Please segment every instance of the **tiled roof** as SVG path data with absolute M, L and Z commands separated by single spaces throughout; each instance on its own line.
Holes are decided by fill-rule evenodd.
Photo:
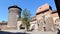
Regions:
M 36 13 L 39 13 L 44 11 L 48 9 L 51 9 L 51 6 L 47 4 L 45 4 L 43 5 L 38 8 Z
M 7 25 L 7 22 L 0 22 L 0 25 Z
M 35 16 L 31 18 L 31 22 L 36 20 L 36 16 Z
M 53 12 L 52 10 L 52 14 L 57 13 L 57 10 L 54 10 Z

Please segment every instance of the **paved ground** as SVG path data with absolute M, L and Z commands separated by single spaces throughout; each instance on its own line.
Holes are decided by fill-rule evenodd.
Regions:
M 2 30 L 1 29 L 0 34 L 29 34 L 24 32 L 26 31 L 22 30 Z
M 22 30 L 0 30 L 2 31 L 9 32 L 13 32 L 14 33 L 19 32 L 24 33 L 26 31 Z
M 23 30 L 6 30 L 4 31 L 0 31 L 0 34 L 60 34 L 60 32 L 56 33 L 58 32 L 42 32 L 38 31 L 26 32 Z
M 57 32 L 32 32 L 34 33 L 30 33 L 33 34 L 57 34 Z

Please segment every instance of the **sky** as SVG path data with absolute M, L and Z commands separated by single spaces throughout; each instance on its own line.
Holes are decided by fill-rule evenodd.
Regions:
M 49 4 L 52 8 L 54 10 L 56 10 L 56 6 L 55 5 L 54 0 L 0 0 L 0 22 L 3 21 L 8 21 L 8 7 L 11 6 L 16 5 L 20 7 L 20 9 L 21 7 L 23 11 L 26 7 L 29 11 L 30 9 L 30 13 L 33 15 L 31 16 L 35 16 L 36 12 L 36 11 L 40 5 L 41 6 L 45 4 L 45 3 Z

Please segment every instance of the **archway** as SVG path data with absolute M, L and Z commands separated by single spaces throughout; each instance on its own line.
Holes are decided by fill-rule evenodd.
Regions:
M 19 27 L 21 29 L 25 29 L 25 27 L 22 23 Z

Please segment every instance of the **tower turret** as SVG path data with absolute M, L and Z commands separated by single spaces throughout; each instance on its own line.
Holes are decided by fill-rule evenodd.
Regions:
M 18 20 L 21 16 L 21 11 L 22 9 L 16 5 L 8 7 L 9 12 L 7 13 L 9 14 L 8 17 L 8 27 L 16 27 L 17 26 L 17 22 Z

